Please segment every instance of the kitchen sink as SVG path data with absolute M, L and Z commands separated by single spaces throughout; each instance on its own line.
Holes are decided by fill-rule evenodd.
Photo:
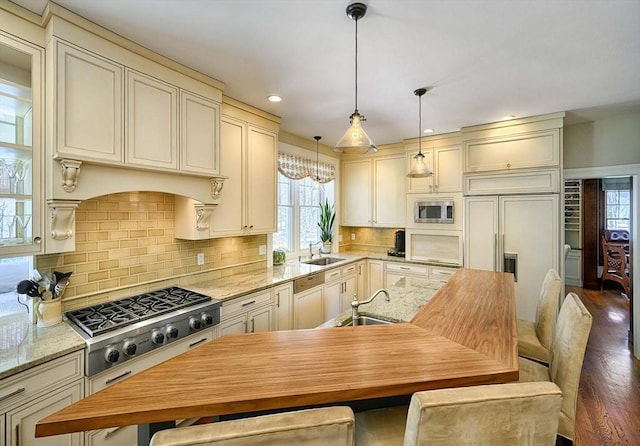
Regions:
M 368 316 L 359 316 L 357 320 L 357 325 L 374 325 L 387 324 L 391 324 L 395 323 L 395 322 L 374 317 Z M 352 326 L 353 322 L 352 318 L 348 318 L 345 322 L 340 325 L 342 326 Z
M 320 257 L 320 258 L 303 261 L 301 262 L 303 263 L 313 265 L 329 265 L 338 262 L 346 260 L 342 258 L 330 257 Z

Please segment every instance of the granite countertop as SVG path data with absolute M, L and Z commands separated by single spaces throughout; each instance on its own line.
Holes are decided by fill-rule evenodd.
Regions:
M 85 341 L 66 323 L 62 322 L 54 326 L 40 328 L 30 322 L 26 312 L 0 317 L 0 380 L 19 372 L 76 351 L 81 350 L 85 347 Z
M 389 301 L 386 300 L 384 294 L 377 296 L 371 303 L 360 305 L 359 310 L 359 315 L 372 316 L 381 319 L 393 322 L 409 322 L 415 315 L 431 298 L 443 285 L 441 282 L 409 277 L 400 279 L 395 283 L 384 288 L 389 292 Z M 350 320 L 352 315 L 351 310 L 347 310 L 335 318 L 324 323 L 318 328 L 337 327 L 341 327 Z
M 85 342 L 67 323 L 63 322 L 52 327 L 40 328 L 29 322 L 26 314 L 23 313 L 0 317 L 0 380 L 11 375 L 85 347 Z M 195 282 L 183 287 L 205 294 L 222 301 L 233 299 L 254 292 L 260 291 L 316 272 L 342 267 L 361 260 L 371 259 L 421 264 L 429 263 L 409 261 L 403 258 L 388 256 L 384 253 L 351 252 L 332 254 L 324 256 L 341 258 L 345 260 L 330 265 L 322 266 L 305 264 L 295 259 L 289 260 L 283 265 L 267 269 L 205 281 Z M 388 287 L 391 297 L 391 303 L 385 302 L 383 296 L 376 298 L 373 303 L 360 307 L 360 313 L 364 315 L 373 315 L 397 321 L 408 321 L 426 301 L 425 297 L 431 297 L 441 284 L 418 279 L 408 279 L 407 283 Z M 345 312 L 341 317 L 327 322 L 324 326 L 334 326 L 350 317 L 351 312 Z

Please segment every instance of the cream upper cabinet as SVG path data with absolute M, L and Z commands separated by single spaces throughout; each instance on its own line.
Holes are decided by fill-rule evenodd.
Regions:
M 220 90 L 170 69 L 94 36 L 81 39 L 82 47 L 53 36 L 47 45 L 47 85 L 50 97 L 48 127 L 51 154 L 54 159 L 68 159 L 91 163 L 169 172 L 179 172 L 197 176 L 218 176 L 220 172 Z M 64 28 L 74 26 L 69 24 L 62 26 L 55 17 L 54 31 L 67 32 Z M 84 33 L 74 28 L 73 33 Z
M 40 48 L 6 34 L 0 31 L 0 102 L 2 131 L 0 133 L 0 256 L 38 254 L 42 252 L 43 246 L 42 239 L 44 234 L 42 212 L 43 198 L 41 194 L 43 171 L 42 164 L 43 136 L 42 127 L 44 112 L 43 102 L 44 84 L 43 74 L 44 60 L 44 51 Z
M 50 70 L 50 81 L 53 103 L 54 157 L 71 157 L 84 160 L 123 162 L 123 133 L 124 109 L 123 105 L 124 91 L 123 83 L 124 75 L 124 67 L 80 48 L 53 38 L 48 47 L 48 58 L 53 58 L 55 70 Z
M 220 170 L 220 127 L 220 104 L 216 102 L 183 90 L 180 93 L 180 112 L 181 130 L 180 134 L 181 142 L 180 170 L 184 172 L 191 172 L 209 174 L 219 174 Z
M 342 174 L 343 178 L 342 189 L 342 224 L 346 226 L 403 227 L 405 223 L 405 187 L 404 183 L 405 173 L 405 167 L 404 156 L 399 155 L 376 157 L 354 161 L 343 161 L 342 166 Z
M 128 164 L 176 170 L 178 166 L 178 130 L 177 126 L 178 106 L 178 89 L 171 85 L 132 70 L 127 70 L 127 105 L 126 109 L 127 133 L 126 160 Z
M 276 180 L 277 132 L 255 126 L 245 121 L 223 115 L 221 119 L 221 175 L 229 177 L 225 181 L 219 205 L 212 215 L 214 236 L 270 233 L 276 231 Z
M 246 176 L 247 186 L 246 211 L 243 228 L 255 233 L 276 232 L 276 181 L 277 167 L 276 163 L 277 153 L 277 133 L 249 125 L 248 130 L 248 142 L 246 162 Z
M 464 172 L 468 173 L 506 170 L 557 167 L 561 165 L 561 141 L 564 113 L 557 113 L 548 115 L 511 121 L 507 121 L 464 128 L 462 132 L 462 136 L 464 151 Z
M 412 193 L 439 193 L 462 192 L 462 151 L 459 145 L 452 146 L 433 148 L 421 151 L 425 157 L 425 162 L 432 171 L 434 175 L 424 178 L 407 178 L 408 187 L 407 192 Z M 416 151 L 407 152 L 407 163 L 406 170 L 409 171 L 413 162 L 413 158 L 418 152 Z
M 355 161 L 343 161 L 342 166 L 342 224 L 345 226 L 371 226 L 372 204 L 372 199 L 371 164 L 369 158 Z

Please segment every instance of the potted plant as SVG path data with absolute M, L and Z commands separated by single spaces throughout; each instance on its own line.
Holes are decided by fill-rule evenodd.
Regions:
M 283 248 L 275 248 L 273 251 L 273 265 L 276 266 L 284 264 L 286 260 L 286 250 Z
M 331 249 L 333 232 L 333 227 L 335 220 L 334 206 L 329 204 L 327 199 L 325 203 L 320 205 L 320 219 L 318 223 L 321 232 L 320 234 L 320 238 L 323 244 L 322 251 L 324 253 L 330 253 Z

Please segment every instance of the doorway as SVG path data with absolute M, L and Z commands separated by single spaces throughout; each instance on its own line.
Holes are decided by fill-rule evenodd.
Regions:
M 609 166 L 593 168 L 575 169 L 568 169 L 564 171 L 564 179 L 582 180 L 582 211 L 581 258 L 582 262 L 581 275 L 584 288 L 599 289 L 601 284 L 600 279 L 602 275 L 600 236 L 602 232 L 606 227 L 607 218 L 606 209 L 606 185 L 603 190 L 604 179 L 621 178 L 628 179 L 630 192 L 628 217 L 629 231 L 629 257 L 631 286 L 629 312 L 629 341 L 633 344 L 634 356 L 640 359 L 640 330 L 636 321 L 640 321 L 640 301 L 638 297 L 639 293 L 633 291 L 639 289 L 640 270 L 634 250 L 635 243 L 638 238 L 638 218 L 640 206 L 639 180 L 640 174 L 640 165 L 630 165 L 626 166 Z M 617 284 L 606 281 L 605 288 L 621 292 Z

